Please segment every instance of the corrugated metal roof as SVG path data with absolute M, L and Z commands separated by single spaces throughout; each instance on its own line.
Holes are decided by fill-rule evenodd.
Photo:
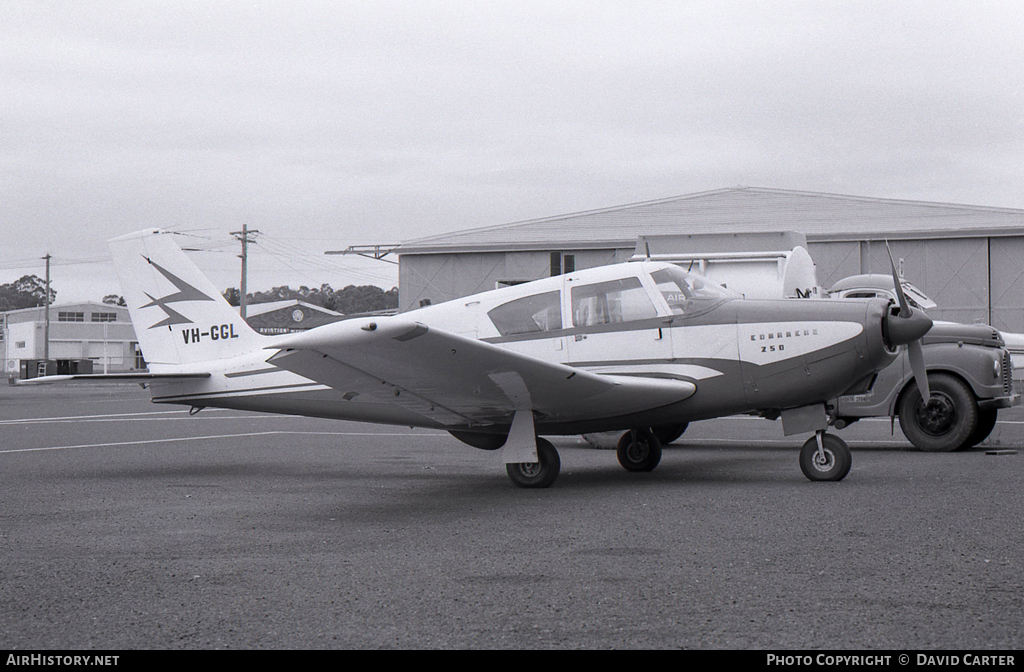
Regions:
M 836 240 L 895 239 L 913 237 L 961 237 L 965 235 L 1024 235 L 1024 210 L 865 197 L 750 187 L 735 187 L 718 190 L 424 237 L 402 243 L 397 254 L 538 249 L 580 249 L 633 247 L 638 235 L 666 235 L 763 231 L 797 231 L 805 234 L 809 242 Z
M 109 304 L 93 301 L 82 301 L 84 302 L 60 303 L 56 303 L 50 304 L 50 311 L 61 311 L 93 309 L 101 309 L 107 312 L 115 311 L 127 314 L 128 308 L 114 304 Z M 40 315 L 39 319 L 43 319 L 43 315 L 46 309 L 44 305 L 6 311 L 0 311 L 0 315 L 19 315 L 29 313 L 35 311 Z
M 266 313 L 287 308 L 302 306 L 314 311 L 327 314 L 333 316 L 342 316 L 343 314 L 320 306 L 296 299 L 288 299 L 284 300 L 261 303 L 247 303 L 247 317 L 252 317 Z M 235 311 L 240 310 L 239 306 L 235 306 Z

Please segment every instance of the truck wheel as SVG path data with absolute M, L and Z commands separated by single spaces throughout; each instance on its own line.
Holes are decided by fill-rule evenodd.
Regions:
M 994 428 L 997 420 L 998 413 L 998 409 L 979 410 L 979 420 L 976 429 L 962 449 L 972 448 L 983 441 L 990 435 Z
M 905 436 L 920 450 L 928 452 L 951 452 L 967 446 L 979 424 L 979 410 L 974 396 L 969 387 L 958 378 L 948 374 L 937 373 L 927 375 L 932 397 L 927 404 L 922 403 L 920 391 L 913 383 L 904 393 L 900 401 L 898 411 L 901 428 Z

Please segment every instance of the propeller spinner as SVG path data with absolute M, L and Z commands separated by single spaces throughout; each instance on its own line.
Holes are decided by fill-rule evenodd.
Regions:
M 900 307 L 898 315 L 890 312 L 885 323 L 885 339 L 891 347 L 907 344 L 908 356 L 912 371 L 923 400 L 927 403 L 931 396 L 924 361 L 921 338 L 928 332 L 934 321 L 921 309 L 914 310 L 910 306 L 901 284 L 888 242 L 886 243 L 891 266 L 894 285 Z

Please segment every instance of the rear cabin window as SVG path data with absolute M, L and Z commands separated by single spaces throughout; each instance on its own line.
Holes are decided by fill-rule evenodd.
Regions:
M 562 328 L 561 309 L 561 292 L 553 291 L 520 298 L 501 305 L 489 311 L 488 316 L 502 336 L 508 336 L 557 330 Z
M 574 287 L 571 292 L 573 323 L 578 327 L 638 320 L 657 317 L 657 310 L 637 277 L 629 277 L 601 283 Z

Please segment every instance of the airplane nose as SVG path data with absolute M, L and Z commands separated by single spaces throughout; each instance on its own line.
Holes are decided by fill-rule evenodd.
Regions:
M 905 317 L 900 315 L 895 306 L 886 317 L 883 327 L 886 343 L 893 348 L 916 341 L 925 335 L 933 325 L 933 321 L 924 311 L 917 309 L 913 310 L 910 315 Z

